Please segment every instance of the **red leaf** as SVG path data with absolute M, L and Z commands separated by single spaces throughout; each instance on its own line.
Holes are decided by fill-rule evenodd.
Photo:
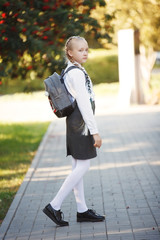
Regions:
M 51 10 L 56 10 L 58 8 L 55 6 L 51 8 L 53 9 Z
M 44 11 L 50 9 L 50 6 L 46 6 L 48 5 L 42 7 L 42 8 Z
M 52 28 L 49 27 L 46 27 L 43 31 L 43 32 L 48 31 Z
M 15 12 L 14 17 L 16 17 L 20 14 L 16 13 Z
M 11 5 L 9 4 L 11 3 L 7 2 L 6 3 L 2 5 L 5 7 L 7 7 Z
M 43 39 L 46 40 L 48 39 L 48 36 L 43 36 Z
M 48 44 L 49 45 L 55 44 L 54 43 L 53 41 L 49 41 Z
M 27 70 L 33 69 L 32 68 L 31 64 L 30 66 L 27 67 Z
M 68 6 L 72 6 L 72 3 L 68 1 L 69 2 L 66 2 L 67 7 Z
M 37 34 L 38 32 L 38 30 L 36 30 L 31 33 L 33 34 Z
M 6 16 L 7 18 L 6 13 L 2 13 L 2 18 L 6 18 Z
M 23 27 L 22 32 L 26 32 L 27 30 L 28 29 L 24 28 Z

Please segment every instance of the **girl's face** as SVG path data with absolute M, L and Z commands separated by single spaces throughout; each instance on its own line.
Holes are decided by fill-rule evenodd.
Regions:
M 86 41 L 85 40 L 81 40 L 73 39 L 72 42 L 73 40 L 72 45 L 72 50 L 68 50 L 68 54 L 72 57 L 73 61 L 75 61 L 79 63 L 80 64 L 85 63 L 88 57 L 88 45 Z

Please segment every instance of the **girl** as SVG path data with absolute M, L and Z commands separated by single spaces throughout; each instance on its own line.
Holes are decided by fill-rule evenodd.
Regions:
M 65 226 L 69 225 L 67 221 L 64 221 L 62 217 L 62 213 L 60 209 L 63 201 L 70 192 L 74 189 L 74 193 L 77 205 L 77 222 L 97 222 L 102 221 L 106 218 L 95 213 L 96 212 L 88 208 L 85 201 L 83 181 L 83 177 L 89 168 L 91 159 L 96 157 L 96 147 L 100 148 L 102 143 L 101 139 L 99 135 L 93 113 L 94 113 L 94 94 L 92 88 L 92 83 L 85 70 L 81 64 L 85 63 L 88 57 L 88 45 L 85 39 L 81 37 L 77 36 L 72 36 L 66 41 L 65 50 L 66 56 L 68 61 L 68 65 L 65 70 L 72 66 L 77 66 L 75 68 L 66 73 L 64 78 L 65 84 L 68 90 L 72 96 L 76 101 L 77 105 L 73 113 L 66 119 L 67 129 L 67 155 L 71 155 L 72 159 L 72 171 L 65 180 L 60 189 L 55 197 L 43 210 L 46 215 L 59 226 Z

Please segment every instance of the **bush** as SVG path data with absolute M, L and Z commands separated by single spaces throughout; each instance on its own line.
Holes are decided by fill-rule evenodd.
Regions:
M 33 71 L 37 73 L 40 71 L 40 75 L 44 77 L 46 67 L 50 72 L 60 70 L 64 65 L 63 51 L 65 42 L 70 36 L 75 35 L 87 36 L 95 40 L 95 42 L 107 41 L 111 41 L 111 37 L 109 35 L 112 30 L 110 23 L 112 17 L 104 11 L 100 12 L 100 16 L 96 17 L 97 14 L 93 14 L 98 7 L 103 10 L 106 5 L 106 0 L 94 0 L 90 1 L 86 0 L 82 1 L 80 0 L 76 1 L 68 0 L 43 0 L 33 1 L 20 0 L 15 2 L 15 0 L 5 1 L 7 0 L 1 0 L 0 3 L 0 78 L 3 84 L 20 76 L 22 80 L 27 78 L 27 74 Z M 99 19 L 104 19 L 102 24 Z
M 94 84 L 118 82 L 118 59 L 117 52 L 112 50 L 98 49 L 94 49 L 96 50 L 91 50 L 88 61 L 84 65 Z M 20 92 L 31 92 L 35 91 L 44 90 L 44 85 L 43 83 L 44 77 L 35 77 L 32 81 L 30 74 L 28 74 L 26 80 L 22 81 L 19 76 L 18 78 L 11 81 L 8 81 L 8 84 L 4 84 L 0 85 L 0 94 L 4 94 Z M 47 68 L 45 72 L 45 77 L 49 76 L 49 72 Z
M 115 55 L 111 55 L 105 56 L 89 59 L 87 63 L 86 62 L 85 67 L 94 84 L 105 83 L 109 83 L 118 82 L 118 57 L 115 53 Z

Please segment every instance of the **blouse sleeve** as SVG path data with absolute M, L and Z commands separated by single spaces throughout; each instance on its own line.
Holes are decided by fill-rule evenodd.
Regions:
M 67 73 L 69 77 L 71 82 L 70 82 L 69 86 L 71 94 L 73 94 L 73 97 L 76 99 L 77 103 L 78 106 L 84 120 L 91 134 L 92 135 L 98 133 L 98 131 L 96 123 L 93 112 L 90 101 L 90 97 L 88 93 L 86 88 L 85 83 L 86 82 L 84 73 L 80 70 L 79 69 L 75 69 Z

